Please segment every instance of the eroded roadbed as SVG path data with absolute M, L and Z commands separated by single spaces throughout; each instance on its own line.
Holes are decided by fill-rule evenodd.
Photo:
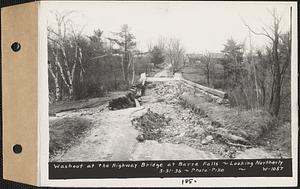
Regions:
M 140 132 L 132 126 L 131 120 L 144 114 L 146 109 L 143 106 L 138 108 L 131 108 L 113 111 L 103 111 L 89 116 L 90 119 L 93 119 L 93 128 L 82 137 L 78 143 L 70 148 L 65 152 L 51 159 L 51 161 L 62 161 L 66 162 L 79 161 L 117 161 L 140 160 L 157 160 L 180 159 L 213 159 L 219 157 L 209 152 L 201 151 L 188 146 L 184 144 L 160 143 L 153 140 L 148 140 L 140 142 L 136 139 Z
M 142 107 L 137 107 L 111 111 L 106 108 L 107 104 L 78 111 L 65 112 L 58 115 L 59 118 L 78 116 L 87 119 L 92 120 L 92 128 L 82 136 L 79 141 L 68 149 L 50 158 L 50 161 L 119 161 L 142 160 L 177 160 L 188 159 L 192 160 L 211 159 L 246 158 L 271 158 L 276 156 L 257 146 L 253 147 L 249 149 L 242 146 L 231 146 L 221 141 L 210 133 L 214 126 L 210 119 L 182 105 L 180 101 L 176 96 L 181 87 L 174 83 L 164 84 L 160 83 L 151 87 L 147 90 L 146 95 L 142 97 Z M 140 120 L 144 121 L 143 129 L 136 126 L 133 120 L 138 120 L 150 111 L 157 116 L 152 118 L 146 117 Z M 162 94 L 161 85 L 171 85 L 172 91 L 166 92 L 170 87 L 163 88 L 164 94 Z M 148 137 L 151 132 L 157 135 L 154 137 Z M 155 129 L 146 133 L 147 129 Z M 253 151 L 257 152 L 253 156 Z M 153 127 L 159 125 L 159 128 Z M 166 121 L 163 125 L 162 121 Z
M 136 137 L 138 133 L 131 125 L 130 114 L 142 108 L 129 108 L 124 110 L 110 111 L 106 110 L 90 115 L 93 120 L 93 128 L 83 136 L 79 142 L 65 152 L 52 159 L 52 161 L 89 161 L 112 160 L 128 160 L 132 151 L 133 151 L 136 144 L 137 144 Z

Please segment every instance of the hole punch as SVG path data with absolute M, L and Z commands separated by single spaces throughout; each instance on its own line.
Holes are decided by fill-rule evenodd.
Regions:
M 13 146 L 13 152 L 17 154 L 20 154 L 22 151 L 22 146 L 19 144 L 17 144 Z
M 21 44 L 17 42 L 15 42 L 11 45 L 11 49 L 15 52 L 18 52 L 21 48 Z

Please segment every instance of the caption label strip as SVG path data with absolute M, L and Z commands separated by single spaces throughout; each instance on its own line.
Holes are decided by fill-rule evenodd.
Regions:
M 53 162 L 49 163 L 49 179 L 89 179 L 98 178 L 96 179 L 105 178 L 152 178 L 156 177 L 160 178 L 167 177 L 292 177 L 292 159 L 237 159 L 233 160 L 195 160 L 173 161 L 117 161 L 95 162 Z

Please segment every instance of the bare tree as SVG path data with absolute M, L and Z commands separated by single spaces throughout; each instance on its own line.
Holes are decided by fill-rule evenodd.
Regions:
M 168 41 L 166 48 L 166 54 L 169 61 L 172 66 L 172 68 L 173 74 L 179 70 L 184 61 L 184 56 L 185 50 L 182 45 L 181 46 L 180 40 L 176 39 L 173 38 Z
M 144 53 L 140 51 L 135 49 L 136 50 L 133 50 L 130 54 L 130 65 L 132 69 L 132 79 L 130 84 L 133 85 L 135 81 L 135 76 L 136 72 L 135 67 L 135 63 L 138 58 L 143 56 L 143 55 L 147 53 L 148 52 Z
M 214 65 L 212 61 L 211 53 L 208 52 L 202 56 L 201 59 L 201 64 L 202 64 L 201 66 L 206 76 L 207 84 L 209 87 L 210 85 L 210 80 L 212 73 L 212 72 Z
M 71 20 L 68 17 L 74 12 L 72 11 L 68 12 L 64 12 L 60 13 L 55 11 L 56 23 L 57 25 L 55 29 L 48 27 L 48 42 L 52 47 L 51 49 L 54 61 L 53 62 L 49 61 L 48 66 L 49 71 L 54 79 L 56 88 L 56 100 L 59 100 L 61 97 L 61 90 L 58 83 L 60 77 L 61 77 L 65 85 L 68 89 L 69 93 L 69 99 L 73 99 L 74 91 L 74 84 L 75 72 L 77 65 L 80 65 L 80 69 L 81 77 L 84 70 L 82 64 L 82 50 L 78 44 L 78 40 L 81 36 L 81 32 L 76 32 L 73 28 Z M 72 29 L 71 33 L 67 33 L 71 31 Z
M 166 52 L 166 48 L 168 41 L 169 40 L 165 37 L 160 36 L 157 41 L 157 44 L 154 46 L 157 46 L 160 50 L 161 51 L 164 53 L 165 56 Z
M 119 50 L 122 55 L 122 68 L 125 82 L 128 83 L 129 83 L 129 79 L 128 77 L 129 73 L 128 71 L 131 64 L 130 56 L 130 52 L 136 45 L 134 34 L 130 33 L 128 25 L 126 25 L 126 24 L 121 26 L 121 31 L 119 32 L 114 33 L 115 37 L 113 38 L 108 38 L 111 42 L 115 43 L 120 46 Z
M 281 61 L 279 54 L 279 48 L 281 43 L 289 43 L 287 44 L 288 50 L 288 57 L 290 57 L 290 41 L 291 43 L 290 37 L 290 33 L 288 33 L 289 39 L 287 41 L 282 39 L 281 30 L 281 25 L 282 16 L 278 15 L 276 8 L 269 12 L 273 19 L 273 24 L 267 27 L 269 28 L 261 27 L 262 32 L 254 31 L 244 20 L 244 24 L 253 34 L 258 35 L 264 36 L 270 40 L 271 42 L 271 47 L 272 50 L 271 55 L 272 65 L 271 69 L 272 73 L 272 82 L 271 89 L 270 102 L 269 109 L 271 114 L 275 116 L 278 116 L 279 111 L 281 102 L 281 97 L 282 81 L 283 81 L 286 69 L 289 67 L 290 63 L 290 58 L 289 58 L 285 61 Z
M 253 49 L 251 36 L 251 32 L 249 29 L 249 36 L 250 52 L 250 64 L 252 67 L 254 79 L 255 86 L 256 98 L 256 107 L 260 106 L 259 105 L 258 102 L 259 104 L 259 91 L 258 87 L 257 74 L 255 63 L 255 61 L 253 53 Z

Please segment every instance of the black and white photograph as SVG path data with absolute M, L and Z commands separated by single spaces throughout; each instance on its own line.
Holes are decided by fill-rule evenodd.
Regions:
M 191 1 L 69 0 L 24 0 L 1 5 L 1 39 L 2 119 L 2 137 L 3 179 L 8 182 L 43 187 L 184 187 L 295 187 L 298 183 L 299 128 L 298 121 L 298 5 L 296 1 Z
M 168 2 L 75 2 L 48 3 L 47 9 L 48 96 L 49 100 L 49 162 L 161 161 L 169 160 L 275 159 L 292 158 L 291 119 L 291 72 L 292 14 L 293 10 L 289 4 L 269 2 L 250 3 Z

